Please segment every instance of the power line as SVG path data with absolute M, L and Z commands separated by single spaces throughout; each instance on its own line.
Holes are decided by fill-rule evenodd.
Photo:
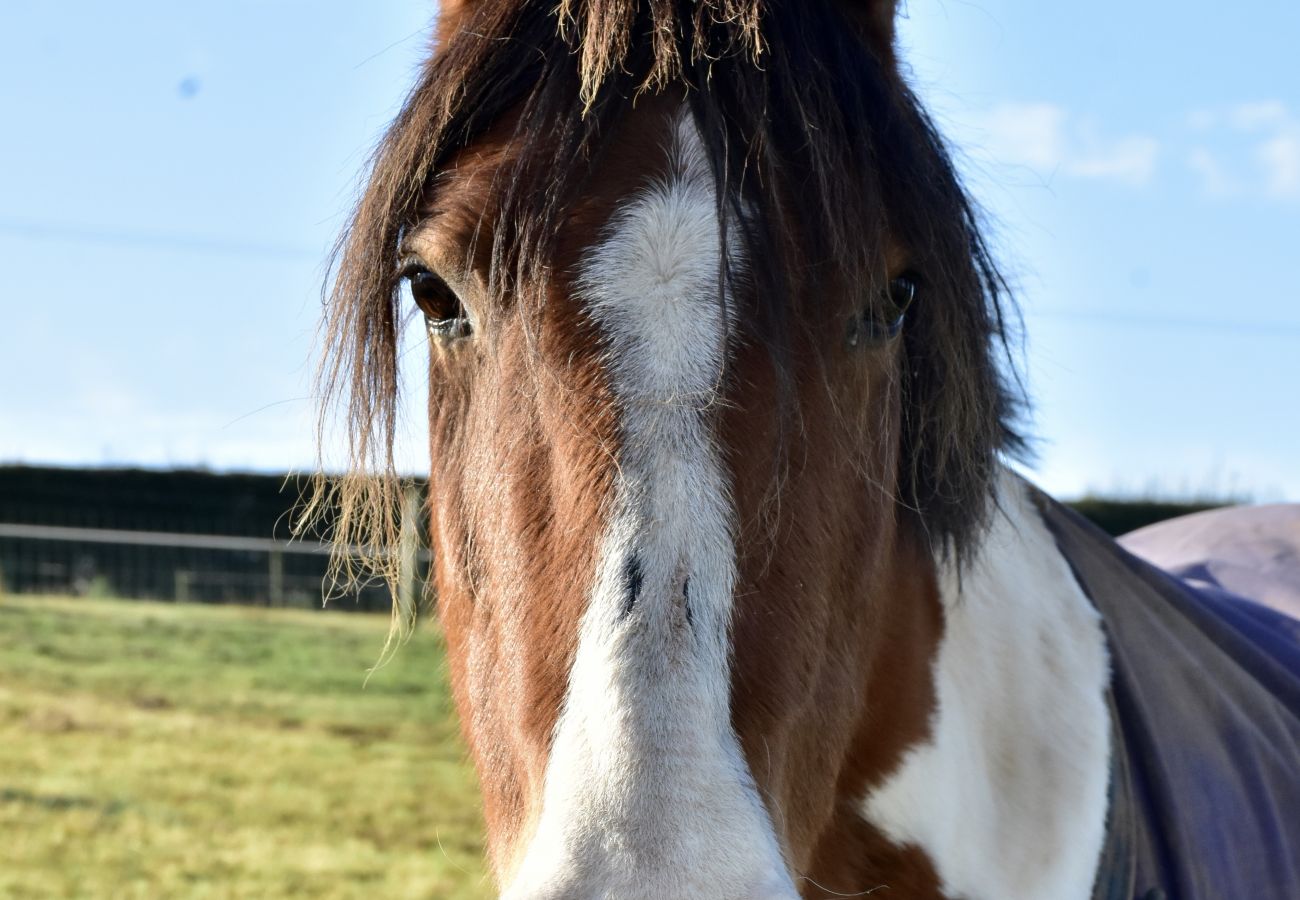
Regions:
M 322 261 L 325 252 L 294 245 L 206 236 L 157 232 L 71 223 L 43 222 L 28 220 L 0 219 L 0 234 L 26 240 L 85 243 L 138 248 L 160 249 L 178 252 L 301 261 Z
M 1234 321 L 1171 316 L 1146 315 L 1102 310 L 1098 311 L 1067 309 L 1046 309 L 1042 310 L 1025 310 L 1027 317 L 1093 322 L 1098 324 L 1129 325 L 1142 327 L 1202 330 L 1248 335 L 1278 337 L 1300 337 L 1300 323 Z
M 0 234 L 27 240 L 72 242 L 168 250 L 178 252 L 285 260 L 322 262 L 325 252 L 294 245 L 206 236 L 166 233 L 68 223 L 0 219 Z M 1028 317 L 1152 328 L 1174 328 L 1271 337 L 1300 337 L 1300 323 L 1235 321 L 1074 309 L 1026 309 L 1025 313 Z

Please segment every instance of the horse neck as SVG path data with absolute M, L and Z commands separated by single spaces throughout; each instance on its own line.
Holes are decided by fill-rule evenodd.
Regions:
M 941 561 L 939 567 L 945 629 L 932 668 L 937 703 L 927 739 L 907 752 L 898 768 L 862 802 L 863 814 L 895 843 L 917 845 L 930 857 L 947 892 L 961 896 L 1059 898 L 1088 896 L 1104 836 L 1110 745 L 1107 705 L 1108 660 L 1099 617 L 1078 584 L 1032 502 L 1027 484 L 1007 471 L 1000 480 L 995 514 L 973 559 L 963 567 Z

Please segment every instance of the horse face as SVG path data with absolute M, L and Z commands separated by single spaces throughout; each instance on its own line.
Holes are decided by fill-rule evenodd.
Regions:
M 863 301 L 846 284 L 808 304 L 780 361 L 749 327 L 757 297 L 740 242 L 725 236 L 712 170 L 681 98 L 661 94 L 629 113 L 564 223 L 542 305 L 532 308 L 490 289 L 489 235 L 510 223 L 484 221 L 485 200 L 514 153 L 509 120 L 457 155 L 439 176 L 425 220 L 404 238 L 403 256 L 454 291 L 466 326 L 431 328 L 431 502 L 438 596 L 457 704 L 482 782 L 494 865 L 510 897 L 794 897 L 794 873 L 836 882 L 835 860 L 881 852 L 881 840 L 839 798 L 860 792 L 922 734 L 932 702 L 926 669 L 939 621 L 928 560 L 895 515 L 898 412 L 896 342 L 856 340 Z M 868 684 L 882 677 L 899 687 L 867 700 Z M 907 257 L 897 248 L 890 266 L 902 272 Z

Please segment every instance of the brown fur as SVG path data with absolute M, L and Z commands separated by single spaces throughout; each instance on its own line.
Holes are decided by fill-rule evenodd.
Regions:
M 510 169 L 509 117 L 470 152 L 451 160 L 426 202 L 429 226 L 414 230 L 405 243 L 431 260 L 467 260 L 470 271 L 456 281 L 476 284 L 465 298 L 486 320 L 476 339 L 491 348 L 438 348 L 431 381 L 431 507 L 437 558 L 437 593 L 452 666 L 454 695 L 482 778 L 485 808 L 498 868 L 505 868 L 537 811 L 550 740 L 563 698 L 576 645 L 576 630 L 595 569 L 596 542 L 619 448 L 616 416 L 593 327 L 569 297 L 565 279 L 556 279 L 540 322 L 488 293 L 487 255 L 492 223 L 478 219 L 499 171 Z M 573 272 L 592 234 L 598 233 L 619 202 L 656 176 L 666 162 L 656 130 L 664 114 L 632 119 L 610 152 L 632 164 L 613 168 L 571 212 L 563 240 L 557 244 L 556 269 Z
M 430 382 L 431 506 L 439 598 L 458 706 L 482 782 L 495 867 L 508 874 L 536 819 L 550 739 L 563 700 L 620 448 L 617 416 L 599 338 L 571 290 L 578 263 L 618 206 L 663 169 L 668 115 L 684 98 L 703 138 L 720 192 L 720 221 L 738 221 L 749 266 L 722 273 L 741 310 L 715 427 L 735 485 L 740 581 L 734 605 L 733 726 L 805 897 L 889 888 L 892 897 L 938 898 L 938 876 L 918 848 L 894 846 L 860 817 L 855 806 L 926 733 L 935 700 L 930 665 L 943 629 L 933 563 L 935 552 L 964 553 L 985 517 L 997 452 L 1016 447 L 1013 394 L 1003 382 L 993 347 L 1004 338 L 1001 285 L 943 147 L 893 63 L 892 6 L 881 3 L 627 0 L 565 0 L 554 15 L 551 2 L 467 0 L 447 8 L 436 53 L 377 155 L 372 180 L 344 240 L 327 320 L 326 402 L 341 405 L 355 467 L 373 476 L 343 483 L 338 529 L 342 542 L 375 546 L 381 572 L 394 538 L 397 307 L 394 275 L 401 252 L 416 252 L 445 277 L 474 311 L 479 327 L 472 340 L 433 347 Z M 923 295 L 898 343 L 875 351 L 846 346 L 846 327 L 902 268 L 920 272 Z
M 903 751 L 926 737 L 935 700 L 930 665 L 943 629 L 932 558 L 916 517 L 894 503 L 899 397 L 891 388 L 894 349 L 865 355 L 840 345 L 829 360 L 805 347 L 794 353 L 802 426 L 775 501 L 764 470 L 784 436 L 769 401 L 776 383 L 765 354 L 752 345 L 737 360 L 719 443 L 730 449 L 740 529 L 741 574 L 734 624 L 733 722 L 762 795 L 767 796 L 790 860 L 808 897 L 853 894 L 886 884 L 894 897 L 940 897 L 935 873 L 916 848 L 896 848 L 864 820 L 855 805 L 899 764 Z M 845 294 L 810 331 L 833 336 L 853 301 Z
M 718 426 L 720 445 L 730 448 L 742 553 L 734 632 L 733 723 L 807 896 L 913 885 L 898 896 L 937 897 L 937 883 L 922 853 L 892 845 L 859 816 L 852 805 L 896 766 L 904 749 L 924 737 L 934 701 L 929 666 L 942 626 L 931 562 L 917 518 L 891 501 L 900 403 L 891 385 L 892 350 L 873 358 L 843 347 L 828 361 L 813 352 L 795 352 L 803 425 L 797 444 L 829 450 L 815 456 L 775 445 L 790 438 L 769 402 L 777 377 L 759 342 L 743 339 Z M 551 280 L 553 293 L 538 324 L 483 291 L 466 298 L 485 307 L 487 354 L 471 346 L 437 350 L 431 392 L 431 492 L 440 610 L 448 641 L 456 699 L 480 774 L 497 870 L 509 871 L 538 814 L 549 741 L 564 696 L 618 445 L 616 417 L 598 352 L 599 341 L 569 298 L 567 275 Z M 426 205 L 433 218 L 406 241 L 429 259 L 470 259 L 477 272 L 456 280 L 486 285 L 485 260 L 464 251 L 490 240 L 490 224 L 470 215 L 511 153 L 508 122 L 481 141 L 467 163 L 452 159 Z M 585 245 L 623 201 L 665 165 L 662 136 L 673 103 L 660 99 L 632 117 L 609 151 L 610 172 L 593 180 L 591 194 L 573 210 L 556 269 L 572 274 Z M 837 337 L 855 301 L 847 295 L 807 332 Z M 767 476 L 775 455 L 790 456 L 777 511 Z

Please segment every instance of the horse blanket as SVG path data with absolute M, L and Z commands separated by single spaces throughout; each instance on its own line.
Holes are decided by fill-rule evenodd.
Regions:
M 1230 507 L 1189 515 L 1134 531 L 1119 540 L 1126 549 L 1184 580 L 1202 586 L 1217 587 L 1284 612 L 1293 618 L 1300 618 L 1300 504 L 1277 504 L 1273 505 Z
M 1300 896 L 1300 621 L 1224 590 L 1223 568 L 1189 568 L 1183 571 L 1215 577 L 1184 580 L 1135 556 L 1071 510 L 1039 494 L 1042 514 L 1079 582 L 1103 618 L 1111 658 L 1112 768 L 1107 836 L 1093 900 L 1297 900 Z M 1151 539 L 1137 534 L 1132 545 L 1142 547 Z

